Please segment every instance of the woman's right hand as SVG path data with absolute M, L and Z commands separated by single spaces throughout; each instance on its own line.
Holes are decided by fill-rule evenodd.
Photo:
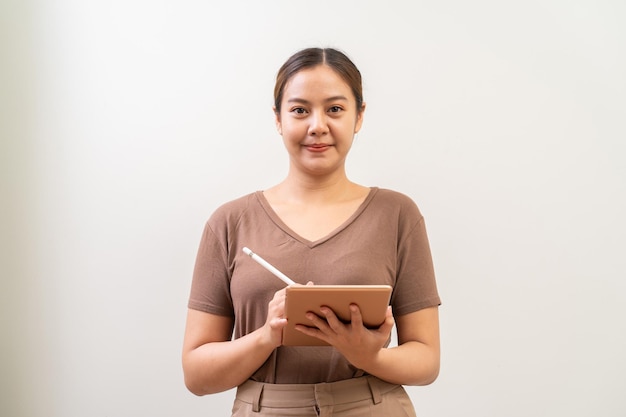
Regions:
M 286 287 L 274 293 L 274 296 L 268 305 L 268 312 L 266 321 L 263 327 L 265 336 L 273 346 L 278 347 L 282 345 L 283 330 L 287 324 L 287 318 L 285 318 L 285 313 Z M 309 286 L 314 284 L 311 280 L 305 285 Z M 303 284 L 294 284 L 298 286 Z
M 283 288 L 275 293 L 268 305 L 268 311 L 266 321 L 263 327 L 264 335 L 267 339 L 269 343 L 276 347 L 282 345 L 282 339 L 283 329 L 287 324 L 287 320 L 285 317 L 285 310 L 286 288 Z

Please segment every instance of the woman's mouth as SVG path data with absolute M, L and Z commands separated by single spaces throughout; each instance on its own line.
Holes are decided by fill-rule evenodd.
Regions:
M 328 144 L 317 143 L 319 144 L 304 145 L 306 149 L 312 152 L 323 152 L 327 150 L 332 146 Z

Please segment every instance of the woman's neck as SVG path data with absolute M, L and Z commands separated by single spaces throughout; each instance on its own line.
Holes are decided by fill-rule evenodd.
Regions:
M 266 193 L 271 195 L 275 201 L 289 202 L 303 204 L 325 204 L 331 202 L 338 202 L 355 198 L 355 195 L 363 193 L 365 188 L 349 180 L 345 173 L 336 173 L 330 176 L 314 176 L 289 174 L 284 181 L 269 189 Z

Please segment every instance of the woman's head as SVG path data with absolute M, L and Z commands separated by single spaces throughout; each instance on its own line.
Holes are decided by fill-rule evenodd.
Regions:
M 307 48 L 296 53 L 289 58 L 278 71 L 274 93 L 274 104 L 276 113 L 280 113 L 281 109 L 281 104 L 285 87 L 290 79 L 301 70 L 314 68 L 319 65 L 325 65 L 334 70 L 345 82 L 350 88 L 354 96 L 356 103 L 356 108 L 361 110 L 363 103 L 362 82 L 360 73 L 358 69 L 354 64 L 346 55 L 339 51 L 331 48 Z

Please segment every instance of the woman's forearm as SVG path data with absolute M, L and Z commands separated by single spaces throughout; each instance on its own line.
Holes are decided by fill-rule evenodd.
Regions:
M 236 340 L 221 342 L 213 342 L 202 345 L 186 353 L 183 358 L 183 366 L 186 386 L 193 393 L 197 395 L 203 395 L 225 391 L 235 387 L 246 381 L 267 359 L 273 351 L 275 347 L 264 338 L 260 329 Z
M 404 385 L 427 385 L 435 381 L 439 373 L 440 361 L 439 349 L 424 344 L 416 341 L 411 341 L 396 347 L 381 349 L 374 360 L 362 367 L 364 371 L 388 382 Z

